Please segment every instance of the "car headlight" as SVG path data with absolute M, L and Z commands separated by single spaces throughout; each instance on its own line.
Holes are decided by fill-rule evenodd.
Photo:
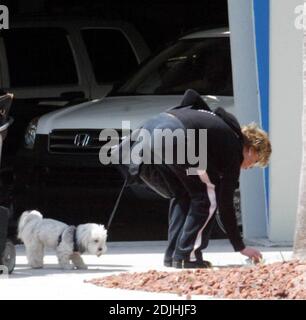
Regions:
M 36 135 L 38 120 L 40 119 L 37 117 L 38 118 L 34 118 L 29 124 L 26 130 L 25 135 L 25 147 L 29 149 L 33 149 L 34 147 Z

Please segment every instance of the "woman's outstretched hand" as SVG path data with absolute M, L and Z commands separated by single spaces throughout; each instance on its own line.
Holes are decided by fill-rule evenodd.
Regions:
M 247 247 L 240 251 L 241 254 L 246 256 L 250 258 L 254 263 L 257 263 L 261 261 L 262 259 L 262 254 L 257 249 L 249 247 Z

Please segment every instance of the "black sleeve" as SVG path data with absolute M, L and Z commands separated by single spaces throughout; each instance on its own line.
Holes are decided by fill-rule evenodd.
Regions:
M 244 250 L 245 246 L 243 241 L 238 227 L 237 222 L 234 205 L 234 192 L 238 185 L 238 181 L 240 172 L 240 165 L 239 168 L 234 169 L 232 172 L 224 175 L 221 180 L 217 192 L 217 196 L 218 204 L 221 220 L 223 224 L 229 239 L 235 251 L 239 251 Z

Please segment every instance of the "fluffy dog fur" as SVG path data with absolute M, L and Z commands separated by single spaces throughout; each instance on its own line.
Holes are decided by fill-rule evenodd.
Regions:
M 73 269 L 75 267 L 79 269 L 88 269 L 80 255 L 84 252 L 98 256 L 106 252 L 107 248 L 106 246 L 107 232 L 103 225 L 93 224 L 95 223 L 82 224 L 75 227 L 53 219 L 44 219 L 39 211 L 25 211 L 21 216 L 18 225 L 18 238 L 22 240 L 25 246 L 28 262 L 32 268 L 43 268 L 44 247 L 55 249 L 59 264 L 64 269 Z M 79 251 L 74 253 L 74 238 Z M 75 237 L 74 237 L 74 230 L 76 230 Z M 60 236 L 62 240 L 59 242 Z M 71 259 L 72 264 L 69 263 Z

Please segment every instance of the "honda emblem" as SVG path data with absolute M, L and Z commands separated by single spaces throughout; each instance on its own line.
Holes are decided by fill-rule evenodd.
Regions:
M 90 135 L 88 134 L 77 134 L 75 137 L 74 141 L 74 145 L 78 147 L 84 147 L 88 146 L 88 145 L 90 141 Z

